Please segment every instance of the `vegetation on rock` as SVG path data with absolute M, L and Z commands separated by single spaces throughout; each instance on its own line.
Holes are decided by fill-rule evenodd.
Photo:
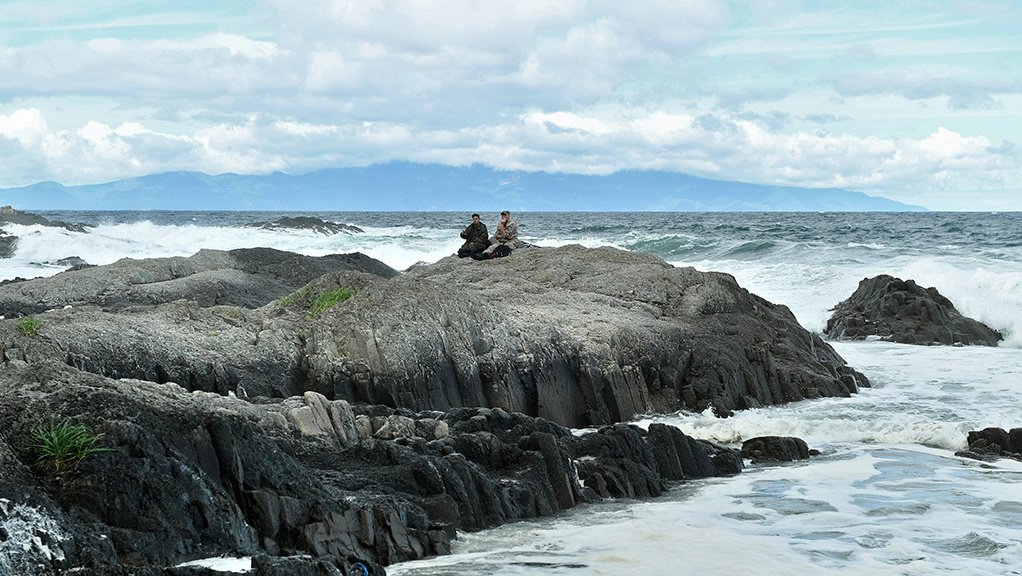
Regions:
M 60 472 L 76 464 L 88 456 L 110 450 L 100 444 L 104 434 L 95 432 L 88 424 L 73 422 L 70 418 L 58 421 L 54 420 L 34 427 L 31 431 L 31 449 L 37 456 L 36 462 L 55 472 Z
M 42 326 L 42 322 L 33 316 L 27 316 L 20 319 L 17 324 L 18 329 L 27 336 L 33 337 L 37 335 Z

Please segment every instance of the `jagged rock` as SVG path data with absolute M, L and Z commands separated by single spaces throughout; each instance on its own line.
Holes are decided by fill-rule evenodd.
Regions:
M 252 576 L 322 576 L 326 575 L 335 576 L 385 576 L 386 570 L 377 564 L 353 557 L 344 558 L 338 557 L 277 557 L 261 554 L 252 558 Z
M 246 396 L 289 397 L 310 390 L 337 399 L 409 408 L 415 412 L 469 406 L 499 407 L 577 427 L 614 423 L 642 412 L 713 409 L 720 412 L 824 396 L 846 396 L 869 382 L 849 366 L 823 340 L 801 328 L 786 307 L 772 304 L 740 288 L 730 275 L 675 268 L 650 255 L 574 246 L 555 249 L 529 248 L 493 263 L 452 258 L 393 277 L 354 272 L 334 272 L 320 277 L 301 290 L 256 310 L 210 304 L 202 290 L 190 283 L 174 288 L 173 269 L 217 263 L 238 266 L 238 257 L 260 258 L 272 272 L 248 275 L 247 281 L 273 285 L 272 294 L 280 294 L 277 275 L 289 257 L 275 251 L 202 252 L 191 258 L 124 262 L 0 287 L 0 301 L 11 294 L 37 308 L 39 294 L 51 295 L 48 306 L 71 300 L 76 306 L 39 315 L 43 325 L 37 337 L 21 334 L 14 320 L 0 321 L 0 355 L 32 362 L 54 357 L 81 369 L 106 376 L 178 383 L 188 389 Z M 308 312 L 321 294 L 348 287 L 355 295 L 315 317 Z M 187 287 L 194 300 L 118 309 L 114 303 L 159 302 Z M 234 300 L 264 302 L 269 294 L 255 286 Z M 80 305 L 91 294 L 109 308 Z M 95 296 L 103 279 L 112 286 L 103 296 Z M 143 278 L 145 298 L 134 292 Z
M 836 306 L 824 332 L 832 339 L 863 339 L 869 336 L 877 336 L 885 340 L 910 344 L 956 344 L 996 346 L 1003 337 L 1001 333 L 975 320 L 961 315 L 953 304 L 933 287 L 922 288 L 912 280 L 902 280 L 886 274 L 863 279 L 850 297 Z
M 750 459 L 753 463 L 772 462 L 787 462 L 808 459 L 812 453 L 805 441 L 796 437 L 765 436 L 749 439 L 742 443 L 741 453 L 744 458 Z
M 50 309 L 91 304 L 109 310 L 155 305 L 188 298 L 203 307 L 222 305 L 257 308 L 291 293 L 327 273 L 341 271 L 356 271 L 384 277 L 393 277 L 399 273 L 378 261 L 358 253 L 311 257 L 268 248 L 226 250 L 202 250 L 190 257 L 157 258 L 140 260 L 124 259 L 109 265 L 66 271 L 53 276 L 0 286 L 0 314 L 8 317 L 36 314 Z
M 6 520 L 14 514 L 35 518 L 33 527 L 17 536 L 41 543 L 24 557 L 0 546 L 0 566 L 25 567 L 17 574 L 35 576 L 82 566 L 82 574 L 159 574 L 158 568 L 222 554 L 285 556 L 311 555 L 315 559 L 289 560 L 256 557 L 252 574 L 295 573 L 332 566 L 346 569 L 336 558 L 357 558 L 383 565 L 448 552 L 456 530 L 476 530 L 526 518 L 547 515 L 607 496 L 656 496 L 668 481 L 718 475 L 713 458 L 727 452 L 740 464 L 736 451 L 693 440 L 679 431 L 656 427 L 654 435 L 623 423 L 579 436 L 553 422 L 499 409 L 467 408 L 419 414 L 380 406 L 353 406 L 312 393 L 279 401 L 250 402 L 236 397 L 187 391 L 176 384 L 105 378 L 53 361 L 25 362 L 14 360 L 0 364 L 0 428 L 7 431 L 0 439 L 0 527 L 14 534 Z M 73 417 L 102 433 L 104 450 L 58 473 L 35 465 L 28 434 L 42 417 Z M 354 421 L 363 418 L 401 424 L 402 435 L 394 440 L 379 440 L 373 430 L 360 432 Z M 662 471 L 656 453 L 684 454 L 676 471 Z M 202 574 L 202 568 L 173 568 L 167 574 Z M 19 506 L 33 507 L 29 516 Z
M 161 566 L 222 553 L 359 557 L 385 564 L 448 552 L 455 530 L 475 530 L 544 515 L 605 497 L 656 497 L 669 482 L 738 472 L 741 454 L 654 424 L 647 430 L 616 422 L 640 411 L 713 408 L 722 411 L 852 392 L 867 382 L 820 339 L 800 328 L 788 310 L 747 293 L 728 275 L 674 268 L 651 256 L 612 250 L 526 248 L 498 261 L 476 262 L 452 258 L 399 275 L 357 255 L 341 260 L 364 268 L 326 273 L 275 303 L 269 296 L 339 262 L 264 250 L 200 253 L 190 258 L 128 261 L 0 287 L 0 300 L 56 310 L 37 314 L 42 326 L 36 335 L 23 334 L 14 320 L 0 321 L 0 396 L 1 455 L 0 498 L 41 509 L 71 537 L 60 541 L 64 559 L 46 558 L 51 567 L 137 565 Z M 26 436 L 37 414 L 80 417 L 104 432 L 111 450 L 88 458 L 66 474 L 46 478 L 30 465 Z M 247 276 L 230 286 L 251 291 L 236 298 L 259 309 L 214 304 L 206 288 L 219 266 Z M 353 288 L 356 295 L 316 316 L 309 311 L 320 296 L 340 288 Z M 612 424 L 575 437 L 564 425 Z
M 516 251 L 511 258 L 480 262 L 451 257 L 364 288 L 353 298 L 314 321 L 306 337 L 308 387 L 331 397 L 406 407 L 416 410 L 446 410 L 459 406 L 501 407 L 577 427 L 617 422 L 645 412 L 715 409 L 726 411 L 826 396 L 846 396 L 869 383 L 817 336 L 803 329 L 786 307 L 772 304 L 742 289 L 730 275 L 672 267 L 654 256 L 609 248 L 591 249 L 568 245 L 560 248 L 529 248 Z
M 992 461 L 1001 458 L 1009 458 L 1022 461 L 1022 428 L 1013 428 L 1009 431 L 999 428 L 992 427 L 977 431 L 969 431 L 967 439 L 969 449 L 957 452 L 956 455 L 975 459 Z
M 54 263 L 61 266 L 66 266 L 71 271 L 95 267 L 96 265 L 91 264 L 78 256 L 68 256 L 70 257 L 61 258 Z
M 326 221 L 318 218 L 305 216 L 282 217 L 272 221 L 264 221 L 245 224 L 250 227 L 273 230 L 311 230 L 322 235 L 365 233 L 362 229 L 353 225 Z

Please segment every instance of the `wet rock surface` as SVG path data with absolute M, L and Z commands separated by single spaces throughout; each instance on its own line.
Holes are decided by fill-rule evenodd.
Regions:
M 1022 428 L 1014 428 L 1007 430 L 995 427 L 990 427 L 976 431 L 970 431 L 967 438 L 968 449 L 956 453 L 956 455 L 984 461 L 994 461 L 1001 458 L 1007 458 L 1022 461 Z
M 832 339 L 860 340 L 872 336 L 891 341 L 910 344 L 978 345 L 995 346 L 1004 338 L 1000 333 L 973 319 L 963 316 L 948 299 L 943 296 L 933 287 L 923 288 L 911 280 L 904 280 L 888 275 L 863 279 L 850 297 L 837 305 L 827 323 L 825 333 Z

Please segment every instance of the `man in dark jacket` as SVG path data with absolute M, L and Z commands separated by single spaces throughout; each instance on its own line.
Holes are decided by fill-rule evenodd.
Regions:
M 467 241 L 459 248 L 457 255 L 460 257 L 465 257 L 480 253 L 486 249 L 490 244 L 488 231 L 485 225 L 481 221 L 479 214 L 471 214 L 472 223 L 459 235 Z

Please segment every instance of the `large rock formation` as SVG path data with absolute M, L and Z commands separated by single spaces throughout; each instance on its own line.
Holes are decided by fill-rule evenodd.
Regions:
M 576 427 L 614 423 L 641 413 L 713 409 L 728 411 L 824 396 L 846 396 L 868 383 L 818 337 L 800 327 L 788 308 L 770 303 L 741 288 L 730 275 L 672 267 L 653 256 L 616 250 L 575 247 L 523 249 L 500 261 L 475 262 L 451 257 L 391 278 L 356 271 L 326 274 L 296 294 L 254 310 L 212 305 L 225 301 L 259 304 L 280 293 L 285 264 L 267 277 L 233 269 L 213 270 L 217 262 L 234 265 L 239 254 L 279 261 L 277 251 L 201 252 L 192 258 L 123 262 L 0 287 L 0 311 L 7 313 L 74 304 L 44 315 L 40 339 L 21 335 L 13 324 L 0 325 L 0 341 L 7 357 L 31 361 L 52 357 L 97 374 L 178 383 L 189 389 L 283 397 L 314 389 L 327 397 L 420 410 L 445 410 L 462 406 L 500 407 Z M 319 296 L 344 287 L 355 290 L 355 297 L 313 318 L 307 310 Z M 242 278 L 229 290 L 208 288 L 210 275 Z M 103 307 L 77 307 L 91 298 Z M 168 301 L 191 293 L 193 302 Z M 204 262 L 207 272 L 185 267 Z M 168 302 L 139 309 L 137 304 Z
M 192 258 L 131 261 L 62 273 L 54 277 L 0 286 L 0 409 L 0 529 L 25 544 L 0 559 L 27 574 L 68 568 L 118 565 L 159 566 L 225 553 L 364 558 L 384 564 L 446 552 L 455 530 L 473 530 L 546 514 L 605 497 L 654 497 L 671 481 L 734 473 L 743 467 L 740 454 L 656 424 L 647 431 L 620 422 L 640 412 L 743 408 L 853 392 L 866 381 L 819 338 L 801 328 L 789 311 L 746 292 L 728 275 L 672 267 L 647 254 L 574 247 L 521 249 L 506 259 L 479 262 L 452 257 L 399 274 L 359 254 L 314 259 L 268 250 L 201 252 Z M 106 450 L 58 472 L 36 462 L 29 430 L 51 418 L 71 417 L 103 432 Z M 606 425 L 577 437 L 565 426 Z M 267 560 L 265 574 L 289 570 Z M 32 324 L 10 316 L 35 313 Z
M 863 339 L 869 336 L 877 336 L 883 339 L 901 343 L 929 345 L 934 344 L 955 344 L 995 346 L 1003 338 L 1000 333 L 977 321 L 960 314 L 953 304 L 933 287 L 925 288 L 919 286 L 912 280 L 902 280 L 886 274 L 863 279 L 850 297 L 836 305 L 824 331 L 832 339 Z
M 432 265 L 414 268 L 398 278 L 371 284 L 344 305 L 333 308 L 307 332 L 308 387 L 329 396 L 421 409 L 444 409 L 465 405 L 499 406 L 576 427 L 626 420 L 639 413 L 714 408 L 726 411 L 827 396 L 846 396 L 868 382 L 817 336 L 803 329 L 786 307 L 773 304 L 742 289 L 730 275 L 672 267 L 654 256 L 605 248 L 525 248 L 502 260 L 474 262 L 450 257 Z
M 39 574 L 74 567 L 174 565 L 187 560 L 229 553 L 355 557 L 384 564 L 447 552 L 455 530 L 476 530 L 520 519 L 546 515 L 606 497 L 644 497 L 660 495 L 669 481 L 736 473 L 743 467 L 738 452 L 693 439 L 666 425 L 646 431 L 622 423 L 579 437 L 555 423 L 498 410 L 464 408 L 445 413 L 418 414 L 376 406 L 355 406 L 311 392 L 283 400 L 254 402 L 207 393 L 190 393 L 177 385 L 95 376 L 54 361 L 0 364 L 0 428 L 0 530 L 9 546 L 0 545 L 0 573 Z M 64 417 L 87 424 L 102 435 L 103 451 L 59 470 L 36 457 L 30 430 Z
M 37 313 L 66 306 L 95 305 L 107 310 L 153 305 L 186 298 L 203 307 L 222 305 L 256 308 L 295 291 L 310 281 L 329 272 L 344 270 L 359 271 L 383 277 L 394 277 L 399 273 L 379 261 L 358 253 L 313 257 L 267 248 L 229 250 L 202 250 L 190 257 L 175 257 L 138 260 L 126 258 L 109 265 L 68 271 L 53 276 L 8 284 L 0 286 L 0 314 L 10 317 Z

